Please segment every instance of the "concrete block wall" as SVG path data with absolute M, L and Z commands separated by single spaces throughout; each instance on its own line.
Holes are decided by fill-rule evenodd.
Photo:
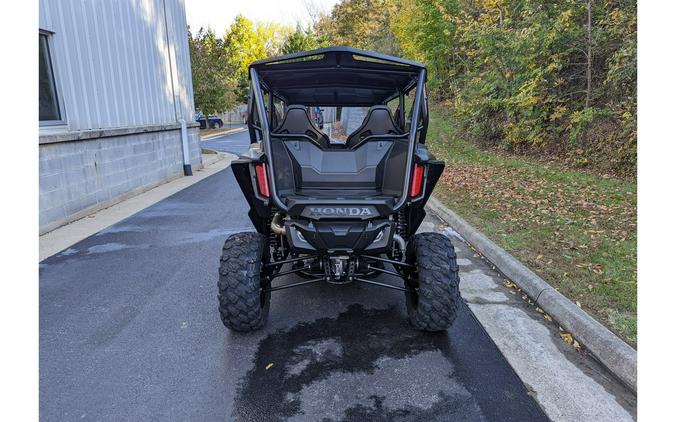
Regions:
M 40 210 L 39 215 L 40 235 L 98 209 L 112 205 L 128 196 L 144 191 L 183 174 L 183 165 L 180 129 L 167 130 L 62 142 L 41 144 L 39 148 L 39 180 Z M 188 128 L 191 161 L 194 170 L 201 168 L 201 157 L 198 128 Z

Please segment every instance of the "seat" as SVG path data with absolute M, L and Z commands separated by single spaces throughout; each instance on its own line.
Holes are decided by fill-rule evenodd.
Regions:
M 361 126 L 348 136 L 346 143 L 346 147 L 351 148 L 355 148 L 359 146 L 366 137 L 373 135 L 398 134 L 402 133 L 394 121 L 389 107 L 385 105 L 377 105 L 370 108 Z
M 284 134 L 303 134 L 312 139 L 316 145 L 322 148 L 328 148 L 330 144 L 328 136 L 318 129 L 312 121 L 305 107 L 301 105 L 288 105 L 284 118 L 275 133 Z

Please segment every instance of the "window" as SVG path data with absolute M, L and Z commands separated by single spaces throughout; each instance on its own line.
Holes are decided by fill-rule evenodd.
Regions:
M 39 120 L 41 124 L 62 123 L 63 119 L 59 103 L 49 48 L 49 35 L 41 32 L 39 35 Z

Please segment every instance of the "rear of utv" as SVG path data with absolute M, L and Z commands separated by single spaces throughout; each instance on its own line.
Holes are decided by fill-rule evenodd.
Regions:
M 315 283 L 363 283 L 404 292 L 410 321 L 414 327 L 428 331 L 445 330 L 454 322 L 460 298 L 458 270 L 453 245 L 447 237 L 437 233 L 415 234 L 425 216 L 424 207 L 445 166 L 429 153 L 424 143 L 428 124 L 428 106 L 425 91 L 426 68 L 421 64 L 398 58 L 350 48 L 333 47 L 253 62 L 249 69 L 250 91 L 248 127 L 252 147 L 231 164 L 234 175 L 250 206 L 249 216 L 256 230 L 232 235 L 224 242 L 219 273 L 219 309 L 224 326 L 237 331 L 251 331 L 261 328 L 267 321 L 272 292 Z M 298 278 L 281 277 L 294 273 Z M 380 275 L 388 275 L 385 280 L 377 280 Z

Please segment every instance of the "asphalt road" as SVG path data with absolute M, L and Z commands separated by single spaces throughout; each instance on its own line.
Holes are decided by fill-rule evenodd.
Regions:
M 236 154 L 240 154 L 249 149 L 250 141 L 248 130 L 243 131 L 212 138 L 208 140 L 200 142 L 202 147 L 222 152 L 230 152 Z
M 399 292 L 366 285 L 312 285 L 273 293 L 269 325 L 254 334 L 236 334 L 222 327 L 217 310 L 216 285 L 220 248 L 228 234 L 252 228 L 246 215 L 247 206 L 228 168 L 146 209 L 40 263 L 40 419 L 59 421 L 84 420 L 235 420 L 250 421 L 315 420 L 338 421 L 539 421 L 547 418 L 465 304 L 457 321 L 447 333 L 429 334 L 412 330 L 406 321 L 404 298 Z

